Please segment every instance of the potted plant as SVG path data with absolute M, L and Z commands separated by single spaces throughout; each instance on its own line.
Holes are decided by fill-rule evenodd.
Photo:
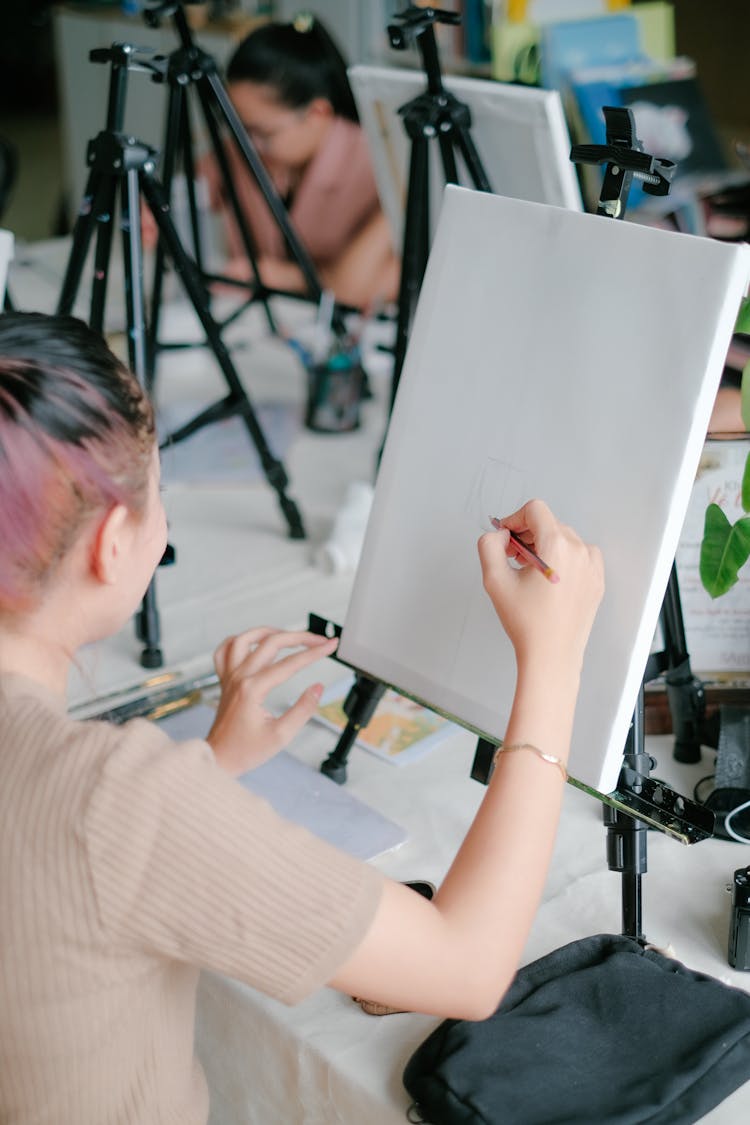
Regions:
M 738 581 L 738 573 L 750 556 L 750 451 L 745 463 L 741 486 L 741 507 L 746 514 L 731 524 L 720 505 L 711 502 L 706 509 L 703 538 L 701 543 L 699 569 L 701 583 L 711 597 L 716 598 L 726 593 Z M 743 422 L 746 430 L 750 431 L 750 361 L 743 370 L 741 388 L 741 409 Z M 736 333 L 750 335 L 750 298 L 745 298 L 739 312 L 735 328 Z

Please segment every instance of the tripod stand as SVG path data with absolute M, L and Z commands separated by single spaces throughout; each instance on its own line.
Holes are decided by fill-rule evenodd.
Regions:
M 205 282 L 218 281 L 251 290 L 247 300 L 227 318 L 222 327 L 234 320 L 254 301 L 261 300 L 270 331 L 276 335 L 277 329 L 268 298 L 276 291 L 263 285 L 258 269 L 255 248 L 230 170 L 224 136 L 226 131 L 257 186 L 281 233 L 291 256 L 300 269 L 307 287 L 306 298 L 319 302 L 322 288 L 313 260 L 292 226 L 286 208 L 222 84 L 214 59 L 195 43 L 180 0 L 163 0 L 144 10 L 144 17 L 149 26 L 158 27 L 163 18 L 171 16 L 181 46 L 167 57 L 164 70 L 154 73 L 154 80 L 168 83 L 166 126 L 162 157 L 161 179 L 166 196 L 170 200 L 175 170 L 181 165 L 185 174 L 189 220 L 198 271 Z M 195 185 L 195 165 L 189 95 L 191 88 L 196 93 L 224 190 L 246 254 L 252 269 L 253 281 L 245 282 L 206 272 L 201 241 Z M 168 247 L 161 238 L 156 247 L 148 335 L 148 380 L 153 381 L 158 348 L 158 330 L 163 281 Z M 335 308 L 331 327 L 337 335 L 344 335 L 345 328 L 340 311 Z
M 611 868 L 622 874 L 624 932 L 636 938 L 642 937 L 641 877 L 646 868 L 646 825 L 657 827 L 688 844 L 711 835 L 713 824 L 711 813 L 669 789 L 666 785 L 648 776 L 652 763 L 645 751 L 645 734 L 643 724 L 643 687 L 623 751 L 624 763 L 614 792 L 602 794 L 589 790 L 607 806 L 608 858 Z M 676 577 L 673 570 L 668 596 L 663 600 L 662 613 L 667 651 L 656 655 L 641 672 L 649 679 L 667 667 L 679 670 L 684 679 L 689 663 L 685 647 Z M 372 677 L 354 669 L 357 678 L 351 708 L 345 707 L 349 723 L 340 745 L 321 768 L 327 772 L 335 767 L 339 775 L 355 727 L 375 698 L 378 685 Z M 605 193 L 602 203 L 612 206 L 621 215 L 626 197 L 620 195 L 623 167 L 630 169 L 625 143 L 619 132 L 611 140 L 612 164 L 617 157 L 617 171 L 612 170 L 617 186 L 617 200 Z M 482 738 L 477 747 L 472 776 L 483 782 L 487 781 L 499 739 Z M 636 151 L 631 161 L 634 168 L 653 165 L 653 160 Z M 310 629 L 328 635 L 332 624 L 310 618 Z M 648 172 L 655 187 L 668 182 L 662 170 Z M 618 308 L 615 330 L 619 335 L 622 316 Z M 692 732 L 699 750 L 697 721 Z M 571 778 L 572 783 L 584 789 L 589 788 Z M 422 611 L 414 622 L 423 620 L 426 616 Z
M 391 402 L 393 407 L 404 362 L 412 323 L 429 253 L 430 227 L 429 204 L 429 140 L 437 139 L 446 183 L 458 183 L 456 148 L 460 152 L 475 189 L 488 192 L 492 190 L 470 134 L 471 115 L 468 107 L 444 89 L 433 23 L 459 24 L 460 16 L 454 12 L 412 6 L 394 18 L 399 21 L 388 26 L 389 41 L 394 49 L 405 49 L 413 36 L 418 47 L 427 78 L 427 91 L 399 108 L 411 146 L 403 243 Z
M 223 341 L 219 325 L 211 314 L 208 296 L 199 268 L 182 246 L 170 214 L 169 201 L 155 173 L 155 151 L 122 131 L 129 69 L 140 69 L 153 73 L 159 70 L 160 60 L 141 56 L 131 45 L 117 44 L 90 52 L 91 61 L 111 64 L 106 126 L 88 145 L 90 171 L 73 233 L 73 242 L 56 311 L 64 315 L 73 309 L 92 237 L 96 231 L 89 323 L 96 331 L 102 331 L 118 189 L 120 195 L 129 363 L 143 387 L 148 385 L 147 326 L 144 302 L 140 204 L 144 200 L 202 326 L 230 391 L 226 397 L 202 412 L 163 443 L 181 440 L 202 426 L 236 414 L 241 416 L 259 456 L 267 480 L 276 493 L 292 538 L 304 538 L 305 530 L 295 502 L 287 494 L 288 479 L 282 463 L 273 456 L 252 406 Z M 136 624 L 137 636 L 146 644 L 140 660 L 146 668 L 162 665 L 154 584 L 152 580 Z
M 667 801 L 667 787 L 654 786 L 648 777 L 653 761 L 645 751 L 644 701 L 643 685 L 664 672 L 675 735 L 674 757 L 682 762 L 700 761 L 700 735 L 705 712 L 705 694 L 702 683 L 692 675 L 687 649 L 676 568 L 673 563 L 659 619 L 665 645 L 664 651 L 650 655 L 625 748 L 619 786 L 633 794 L 637 803 L 656 797 L 656 804 L 670 803 L 669 813 L 682 819 L 688 834 L 697 830 L 702 835 L 712 833 L 711 814 L 681 798 Z M 604 175 L 596 214 L 615 219 L 623 219 L 634 177 L 642 181 L 645 193 L 666 196 L 676 167 L 673 162 L 647 155 L 636 137 L 633 113 L 628 108 L 602 107 L 606 125 L 605 145 L 574 145 L 570 153 L 573 163 L 604 164 Z M 642 941 L 641 875 L 647 870 L 646 845 L 647 824 L 619 808 L 604 805 L 604 822 L 608 831 L 607 855 L 609 868 L 622 874 L 622 913 L 624 934 Z

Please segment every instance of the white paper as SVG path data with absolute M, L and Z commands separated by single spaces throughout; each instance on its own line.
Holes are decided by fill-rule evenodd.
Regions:
M 740 299 L 749 278 L 749 249 L 449 186 L 421 294 L 339 652 L 343 660 L 498 740 L 503 735 L 513 693 L 515 658 L 481 586 L 476 543 L 491 514 L 504 514 L 532 496 L 543 497 L 562 519 L 603 549 L 608 589 L 590 640 L 577 713 L 570 766 L 573 777 L 608 793 L 615 788 L 625 740 L 668 580 Z
M 268 802 L 280 816 L 307 829 L 315 835 L 357 858 L 367 861 L 398 847 L 406 841 L 408 835 L 404 829 L 352 795 L 318 770 L 312 768 L 285 751 L 281 751 L 268 761 L 237 779 L 242 786 Z M 215 710 L 207 704 L 199 704 L 158 720 L 158 724 L 172 738 L 178 741 L 205 737 L 215 717 Z

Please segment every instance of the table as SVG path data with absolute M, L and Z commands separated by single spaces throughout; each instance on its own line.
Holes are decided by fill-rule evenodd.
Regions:
M 410 1054 L 439 1022 L 436 1018 L 409 1013 L 372 1018 L 346 997 L 327 989 L 290 1010 L 244 986 L 206 973 L 199 989 L 197 1044 L 213 1095 L 211 1125 L 297 1125 L 403 1125 L 410 1100 L 400 1080 Z M 350 758 L 348 786 L 354 794 L 409 829 L 410 838 L 399 850 L 373 861 L 388 874 L 398 879 L 425 878 L 439 883 L 480 801 L 484 789 L 469 777 L 475 740 L 465 731 L 437 746 L 426 759 L 401 768 L 384 763 L 356 748 Z M 750 992 L 750 974 L 729 969 L 726 953 L 731 900 L 727 888 L 735 869 L 750 862 L 747 846 L 714 839 L 688 847 L 653 831 L 648 839 L 649 871 L 643 878 L 644 931 L 649 940 L 689 966 Z M 578 938 L 601 932 L 621 933 L 621 876 L 608 871 L 600 802 L 569 785 L 552 865 L 542 904 L 524 953 L 524 963 Z M 654 776 L 663 777 L 688 796 L 697 778 L 712 771 L 713 753 L 705 750 L 702 763 L 687 767 L 673 762 L 671 737 L 649 737 L 647 747 L 657 760 Z M 750 1081 L 702 1120 L 713 1125 L 733 1125 L 750 1114 Z M 293 751 L 310 764 L 317 764 L 331 748 L 332 735 L 311 725 L 300 737 Z M 637 1034 L 637 1014 L 631 1027 L 622 1034 Z

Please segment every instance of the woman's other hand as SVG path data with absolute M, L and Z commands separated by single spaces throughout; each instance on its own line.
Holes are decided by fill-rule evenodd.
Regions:
M 271 691 L 314 662 L 331 655 L 335 650 L 338 641 L 303 631 L 295 632 L 259 627 L 226 639 L 214 653 L 214 662 L 221 686 L 221 696 L 216 717 L 207 738 L 220 765 L 233 775 L 239 775 L 261 764 L 289 743 L 314 714 L 322 692 L 322 684 L 315 684 L 305 690 L 293 705 L 278 716 L 268 711 L 263 704 Z

